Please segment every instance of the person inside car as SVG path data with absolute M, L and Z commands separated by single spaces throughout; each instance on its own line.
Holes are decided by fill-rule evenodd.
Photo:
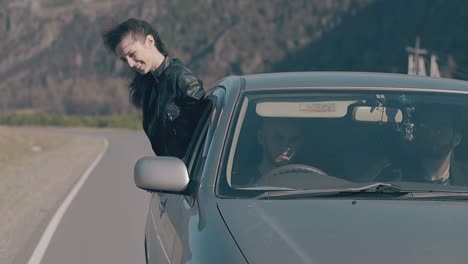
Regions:
M 257 137 L 259 143 L 262 147 L 262 158 L 257 168 L 260 174 L 264 175 L 273 169 L 277 167 L 293 163 L 297 158 L 297 153 L 304 140 L 304 133 L 301 128 L 299 123 L 289 119 L 263 119 L 262 125 L 258 132 Z
M 415 107 L 414 117 L 415 131 L 413 140 L 403 142 L 402 147 L 393 156 L 392 161 L 386 164 L 374 181 L 397 181 L 434 183 L 446 185 L 466 185 L 464 174 L 466 163 L 462 162 L 456 158 L 455 151 L 462 139 L 461 119 L 461 111 L 452 107 L 420 105 Z
M 264 118 L 260 123 L 256 136 L 258 147 L 257 155 L 252 155 L 253 151 L 250 150 L 248 160 L 244 157 L 238 169 L 237 175 L 234 177 L 233 182 L 238 185 L 246 186 L 254 185 L 262 175 L 265 175 L 272 170 L 281 166 L 298 162 L 298 153 L 304 140 L 304 132 L 299 121 L 297 120 L 285 118 Z

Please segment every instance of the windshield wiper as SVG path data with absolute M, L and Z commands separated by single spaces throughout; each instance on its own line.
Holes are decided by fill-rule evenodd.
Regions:
M 389 183 L 385 183 L 378 182 L 362 186 L 347 188 L 325 189 L 294 190 L 282 191 L 268 191 L 261 194 L 256 197 L 258 199 L 281 198 L 290 198 L 313 197 L 317 197 L 343 195 L 350 195 L 370 193 L 387 194 L 391 194 L 404 195 L 410 193 L 410 191 L 404 190 L 400 186 Z
M 464 200 L 468 199 L 468 192 L 464 191 L 429 191 L 425 192 L 413 192 L 411 198 L 414 199 L 431 199 L 450 200 Z

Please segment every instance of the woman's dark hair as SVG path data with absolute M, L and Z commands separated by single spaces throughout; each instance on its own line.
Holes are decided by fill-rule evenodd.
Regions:
M 169 55 L 164 45 L 159 36 L 158 32 L 146 21 L 133 18 L 131 18 L 115 26 L 104 32 L 102 36 L 104 41 L 105 46 L 109 48 L 114 53 L 117 46 L 122 40 L 125 37 L 130 33 L 134 38 L 141 37 L 145 37 L 148 35 L 152 35 L 155 40 L 155 46 L 164 56 Z
M 133 18 L 130 18 L 104 32 L 102 36 L 105 46 L 113 52 L 115 53 L 117 45 L 129 34 L 132 34 L 132 37 L 136 39 L 140 38 L 144 38 L 149 35 L 152 35 L 155 41 L 155 46 L 162 55 L 167 56 L 168 52 L 165 47 L 157 31 L 146 21 Z M 135 75 L 129 86 L 129 94 L 131 103 L 139 109 L 142 105 L 142 101 L 144 92 L 144 88 L 148 85 L 144 83 L 149 79 L 137 73 Z
M 144 95 L 146 90 L 152 88 L 152 77 L 150 74 L 142 75 L 135 73 L 135 75 L 132 81 L 129 85 L 129 97 L 131 102 L 135 107 L 140 108 L 142 108 Z

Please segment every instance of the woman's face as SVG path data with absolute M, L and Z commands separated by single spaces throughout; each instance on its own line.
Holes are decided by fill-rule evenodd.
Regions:
M 132 34 L 127 34 L 117 46 L 115 51 L 117 55 L 121 60 L 127 64 L 129 68 L 133 69 L 142 75 L 147 74 L 153 67 L 151 59 L 155 56 L 152 56 L 152 52 L 157 51 L 155 47 L 151 37 L 141 38 L 136 37 Z

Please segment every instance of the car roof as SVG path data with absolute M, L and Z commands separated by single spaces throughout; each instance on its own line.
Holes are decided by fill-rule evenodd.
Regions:
M 419 76 L 412 76 L 403 74 L 381 73 L 351 72 L 284 72 L 282 73 L 277 73 L 257 74 L 238 76 L 245 81 L 245 88 L 247 91 L 262 90 L 272 90 L 290 88 L 295 88 L 299 89 L 304 88 L 310 88 L 338 90 L 344 89 L 355 90 L 377 90 L 386 89 L 407 90 L 412 90 L 434 92 L 468 93 L 468 81 L 440 78 L 435 78 Z

